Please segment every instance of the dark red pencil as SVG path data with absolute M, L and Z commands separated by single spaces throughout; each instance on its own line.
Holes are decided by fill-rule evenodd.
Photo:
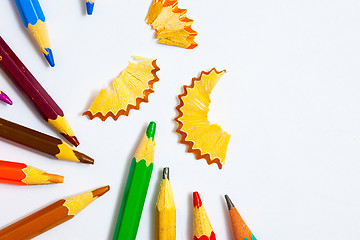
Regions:
M 6 43 L 0 35 L 0 66 L 6 73 L 19 90 L 21 92 L 28 97 L 44 119 L 46 121 L 69 141 L 74 145 L 78 147 L 79 143 L 65 117 L 63 112 L 60 108 L 25 66 Z

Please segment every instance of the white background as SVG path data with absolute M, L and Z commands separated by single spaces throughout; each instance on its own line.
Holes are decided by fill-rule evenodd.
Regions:
M 0 184 L 0 228 L 5 226 L 59 199 L 107 184 L 111 185 L 111 191 L 94 202 L 73 219 L 41 235 L 36 239 L 96 240 L 111 239 L 130 161 L 149 121 L 157 122 L 155 165 L 137 237 L 141 240 L 154 239 L 154 211 L 162 168 L 169 165 L 177 212 L 177 239 L 192 239 L 192 191 L 199 191 L 218 239 L 233 239 L 223 196 L 228 193 L 257 239 L 285 239 L 357 239 L 360 233 L 359 175 L 360 165 L 360 2 L 355 0 L 300 0 L 248 1 L 180 0 L 179 7 L 188 9 L 187 17 L 194 19 L 193 28 L 199 33 L 196 39 L 199 45 L 196 49 L 190 50 L 158 44 L 153 30 L 144 21 L 152 0 L 96 1 L 93 16 L 85 16 L 85 2 L 78 0 L 40 1 L 45 13 L 56 64 L 55 68 L 50 68 L 24 27 L 12 0 L 0 2 L 0 34 L 64 111 L 80 142 L 79 150 L 95 158 L 95 166 L 55 160 L 5 141 L 0 141 L 0 159 L 22 162 L 65 177 L 65 183 L 56 185 L 24 187 Z M 221 171 L 214 165 L 208 166 L 204 160 L 196 161 L 193 154 L 186 153 L 186 147 L 178 142 L 180 137 L 174 132 L 177 100 L 183 85 L 187 85 L 204 70 L 213 68 L 228 69 L 213 91 L 209 118 L 231 134 L 225 167 Z M 127 65 L 131 55 L 158 58 L 160 82 L 154 84 L 155 93 L 149 96 L 149 103 L 142 103 L 139 111 L 131 110 L 130 116 L 104 122 L 97 119 L 92 121 L 81 115 L 90 105 L 101 88 L 105 88 Z M 0 103 L 0 116 L 57 137 L 57 133 L 45 123 L 14 87 L 4 73 L 0 70 L 0 89 L 7 93 L 14 102 L 13 107 Z

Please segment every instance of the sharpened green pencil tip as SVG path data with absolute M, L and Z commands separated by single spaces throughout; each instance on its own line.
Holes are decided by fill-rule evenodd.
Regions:
M 150 122 L 146 131 L 146 134 L 148 138 L 152 138 L 153 142 L 154 140 L 154 138 L 156 130 L 156 123 L 152 121 L 153 122 Z

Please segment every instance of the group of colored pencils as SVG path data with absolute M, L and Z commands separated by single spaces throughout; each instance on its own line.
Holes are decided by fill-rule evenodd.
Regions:
M 70 143 L 76 147 L 80 144 L 64 115 L 61 109 L 7 44 L 0 35 L 0 67 L 12 82 L 34 107 L 43 119 L 66 139 Z M 0 240 L 15 240 L 30 239 L 72 218 L 93 201 L 104 194 L 109 190 L 110 186 L 105 186 L 97 189 L 60 200 L 12 224 L 0 230 Z M 60 139 L 37 131 L 13 122 L 0 118 L 0 137 L 29 148 L 41 152 L 58 159 L 84 163 L 93 164 L 94 160 L 90 157 L 78 151 Z M 0 160 L 0 182 L 9 184 L 20 185 L 32 185 L 62 183 L 65 177 L 55 174 L 51 174 L 37 168 L 22 163 Z M 35 39 L 50 65 L 54 67 L 54 60 L 48 38 L 44 15 L 37 0 L 15 0 L 24 24 Z M 0 91 L 0 100 L 12 105 L 12 101 L 5 93 Z
M 32 37 L 36 42 L 39 48 L 43 54 L 50 66 L 54 68 L 55 63 L 53 54 L 49 39 L 45 16 L 38 0 L 15 0 L 15 2 L 24 25 Z M 92 15 L 94 6 L 95 0 L 86 0 L 86 9 L 88 15 Z M 12 105 L 12 101 L 4 92 L 0 90 L 0 100 L 8 104 Z M 5 56 L 0 54 L 0 61 L 2 60 L 1 58 Z
M 156 126 L 155 122 L 151 122 L 148 127 L 132 160 L 122 199 L 121 205 L 116 224 L 113 240 L 135 240 L 137 233 L 143 209 L 154 164 L 154 155 L 155 141 L 154 141 Z M 169 173 L 169 168 L 163 168 L 163 175 L 155 208 L 155 240 L 176 240 L 176 213 L 175 202 L 170 182 Z M 198 192 L 193 192 L 193 240 L 215 240 L 216 237 Z M 249 229 L 231 201 L 226 194 L 225 197 L 228 207 L 234 236 L 236 240 L 257 240 Z

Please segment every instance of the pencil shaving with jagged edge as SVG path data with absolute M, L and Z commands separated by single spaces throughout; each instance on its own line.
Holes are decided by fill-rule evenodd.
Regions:
M 216 124 L 211 124 L 208 119 L 209 106 L 211 101 L 210 96 L 212 90 L 220 78 L 227 70 L 224 70 L 219 72 L 214 68 L 207 72 L 201 72 L 200 78 L 193 78 L 190 86 L 184 86 L 184 91 L 182 94 L 178 95 L 180 103 L 176 108 L 178 115 L 174 120 L 179 124 L 176 130 L 181 136 L 180 142 L 188 146 L 188 153 L 194 153 L 196 159 L 200 159 L 204 158 L 208 164 L 216 163 L 220 170 L 225 163 L 226 151 L 230 138 L 230 134 L 222 130 L 220 126 Z
M 196 34 L 198 33 L 191 28 L 193 20 L 186 17 L 187 10 L 178 8 L 178 0 L 154 0 L 150 8 L 147 16 L 145 20 L 147 24 L 151 25 L 152 28 L 156 30 L 157 37 L 155 38 L 160 39 L 159 43 L 176 46 L 189 49 L 193 49 L 199 45 L 194 41 Z
M 91 120 L 97 117 L 104 121 L 109 117 L 112 117 L 115 121 L 122 115 L 128 116 L 131 109 L 139 110 L 141 102 L 148 102 L 148 98 L 149 94 L 154 92 L 153 88 L 153 84 L 160 80 L 155 73 L 161 69 L 156 64 L 156 59 L 145 58 L 133 56 L 134 60 L 137 60 L 137 63 L 129 62 L 129 64 L 116 79 L 114 79 L 111 85 L 106 89 L 102 89 L 88 110 L 83 113 L 83 115 L 87 115 Z

